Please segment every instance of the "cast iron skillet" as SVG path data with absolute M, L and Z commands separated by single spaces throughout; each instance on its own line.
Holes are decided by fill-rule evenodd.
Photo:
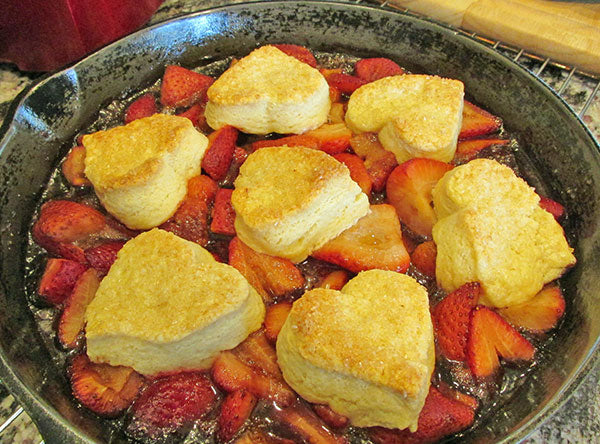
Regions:
M 285 42 L 306 45 L 317 50 L 342 52 L 360 56 L 389 56 L 415 72 L 426 72 L 463 80 L 471 99 L 503 118 L 506 128 L 515 136 L 550 188 L 550 196 L 564 204 L 570 216 L 566 231 L 579 263 L 563 279 L 567 303 L 567 314 L 555 339 L 542 352 L 546 356 L 530 378 L 500 408 L 500 412 L 467 433 L 460 442 L 514 441 L 523 438 L 560 406 L 598 359 L 597 351 L 600 335 L 600 229 L 600 151 L 591 134 L 557 95 L 523 69 L 479 43 L 448 28 L 407 15 L 371 7 L 327 2 L 277 2 L 244 4 L 218 8 L 174 20 L 141 31 L 103 49 L 69 68 L 46 78 L 18 97 L 1 131 L 0 156 L 0 222 L 1 238 L 0 261 L 0 369 L 2 380 L 35 420 L 46 442 L 121 442 L 122 438 L 91 413 L 77 407 L 71 398 L 62 366 L 52 361 L 24 298 L 25 249 L 32 215 L 51 172 L 71 145 L 73 135 L 93 120 L 99 108 L 125 91 L 151 83 L 161 76 L 165 64 L 200 65 L 232 55 L 243 56 L 260 44 Z

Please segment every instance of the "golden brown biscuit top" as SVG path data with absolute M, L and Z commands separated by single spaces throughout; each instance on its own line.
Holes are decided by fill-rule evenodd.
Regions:
M 207 91 L 208 99 L 220 105 L 239 105 L 261 101 L 280 104 L 302 101 L 314 94 L 326 81 L 318 70 L 286 54 L 273 46 L 268 45 L 258 48 L 237 62 L 222 74 Z
M 321 368 L 360 378 L 375 384 L 380 384 L 413 396 L 421 391 L 424 381 L 430 379 L 434 356 L 432 327 L 426 290 L 411 277 L 390 271 L 372 270 L 361 273 L 339 291 L 324 289 L 315 289 L 307 292 L 295 302 L 288 318 L 294 337 L 294 343 L 302 357 Z
M 102 281 L 95 297 L 86 310 L 87 325 L 86 332 L 88 337 L 103 335 L 126 335 L 160 343 L 174 341 L 207 326 L 220 317 L 238 308 L 249 296 L 250 286 L 237 270 L 229 265 L 218 263 L 207 250 L 196 244 L 180 238 L 170 233 L 157 228 L 139 235 L 126 243 L 118 253 L 118 257 Z
M 159 168 L 161 162 L 160 158 L 166 153 L 174 151 L 190 130 L 196 131 L 189 119 L 165 114 L 156 114 L 152 116 L 136 120 L 124 126 L 120 126 L 107 130 L 97 132 L 83 137 L 83 144 L 86 148 L 85 173 L 96 188 L 104 189 L 130 185 L 143 182 Z
M 284 217 L 297 213 L 305 209 L 324 191 L 328 190 L 332 180 L 350 175 L 347 168 L 331 156 L 321 151 L 304 147 L 290 147 L 285 146 L 262 148 L 251 154 L 241 167 L 239 175 L 235 181 L 235 187 L 232 197 L 232 202 L 237 214 L 242 214 L 246 224 L 250 225 L 271 224 L 276 223 Z

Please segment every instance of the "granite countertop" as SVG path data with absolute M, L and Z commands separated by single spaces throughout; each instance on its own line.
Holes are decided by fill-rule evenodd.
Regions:
M 558 412 L 532 434 L 526 442 L 533 443 L 582 443 L 600 442 L 600 369 L 596 368 L 592 370 L 586 379 L 570 399 Z M 41 74 L 21 72 L 12 65 L 0 63 L 0 122 L 4 119 L 11 100 L 23 89 Z M 227 1 L 219 0 L 166 0 L 153 17 L 150 23 L 155 23 L 178 15 L 229 3 L 240 3 L 240 0 Z M 4 430 L 0 430 L 0 442 L 5 443 L 11 442 L 27 444 L 32 443 L 39 444 L 42 440 L 32 420 L 23 412 Z M 585 77 L 575 75 L 569 82 L 567 88 L 560 94 L 573 108 L 575 112 L 580 113 L 597 82 Z M 600 140 L 600 92 L 588 107 L 582 118 L 597 139 Z M 19 409 L 19 403 L 0 384 L 0 425 L 6 421 L 12 413 Z M 541 77 L 554 88 L 559 90 L 567 78 L 568 72 L 550 67 L 543 71 Z M 541 63 L 519 59 L 519 61 L 535 72 Z

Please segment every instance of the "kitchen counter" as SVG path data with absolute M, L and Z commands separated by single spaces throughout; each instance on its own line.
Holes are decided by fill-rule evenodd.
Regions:
M 596 368 L 592 370 L 579 388 L 560 410 L 544 424 L 540 424 L 538 428 L 526 442 L 533 443 L 583 443 L 600 442 L 600 369 Z M 0 63 L 0 122 L 5 118 L 11 100 L 26 86 L 39 77 L 39 74 L 21 72 L 12 65 Z M 218 0 L 201 1 L 197 0 L 166 0 L 153 17 L 150 23 L 155 23 L 178 15 L 229 3 L 241 3 L 239 0 L 228 1 Z M 0 442 L 5 443 L 13 442 L 27 444 L 40 443 L 42 439 L 32 421 L 26 414 L 22 413 L 4 430 L 0 430 Z M 580 112 L 595 85 L 590 79 L 573 77 L 565 90 L 561 95 L 573 108 L 576 112 Z M 597 95 L 582 118 L 597 139 L 600 140 L 600 94 Z M 0 424 L 4 423 L 20 406 L 0 384 Z M 551 68 L 544 69 L 541 76 L 549 85 L 558 90 L 568 77 L 568 71 Z M 527 62 L 523 63 L 535 72 L 538 67 L 535 61 Z

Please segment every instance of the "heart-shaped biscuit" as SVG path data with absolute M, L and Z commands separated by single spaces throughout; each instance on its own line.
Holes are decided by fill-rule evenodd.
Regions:
M 119 252 L 117 259 L 100 285 L 95 297 L 86 310 L 87 353 L 92 361 L 132 367 L 142 374 L 153 374 L 184 369 L 208 368 L 218 352 L 235 347 L 263 323 L 265 309 L 261 298 L 236 269 L 228 265 L 217 262 L 208 251 L 196 244 L 159 229 L 152 229 L 127 242 Z
M 345 285 L 342 290 L 314 289 L 304 294 L 294 305 L 278 337 L 277 344 L 278 361 L 286 381 L 305 399 L 311 402 L 328 404 L 334 411 L 348 417 L 355 426 L 379 426 L 415 430 L 419 413 L 425 401 L 435 360 L 433 332 L 426 289 L 409 276 L 391 271 L 371 270 L 359 274 Z

